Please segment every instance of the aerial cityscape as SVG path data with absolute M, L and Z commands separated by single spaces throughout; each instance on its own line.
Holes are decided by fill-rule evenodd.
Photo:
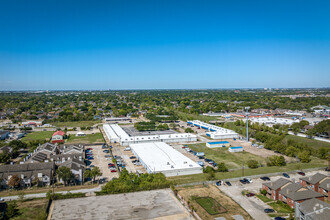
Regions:
M 87 0 L 27 1 L 0 1 L 0 219 L 73 220 L 129 219 L 210 220 L 328 220 L 330 213 L 330 175 L 330 2 L 326 1 L 217 1 L 209 0 L 175 1 Z

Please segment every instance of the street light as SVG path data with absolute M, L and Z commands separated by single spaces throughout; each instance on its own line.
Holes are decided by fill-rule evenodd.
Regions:
M 246 119 L 247 129 L 247 139 L 245 140 L 249 141 L 249 137 L 248 128 L 248 110 L 251 108 L 248 106 L 246 107 L 245 108 L 246 112 L 246 116 L 247 120 Z

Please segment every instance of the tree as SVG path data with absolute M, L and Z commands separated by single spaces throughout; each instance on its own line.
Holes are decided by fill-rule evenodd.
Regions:
M 12 175 L 8 182 L 8 186 L 12 188 L 16 188 L 20 187 L 21 180 L 17 175 L 13 175 L 13 177 Z
M 294 148 L 296 147 L 290 146 L 286 149 L 285 153 L 286 155 L 291 157 L 295 157 L 298 151 L 298 149 Z
M 260 193 L 265 196 L 266 196 L 267 192 L 265 189 L 261 189 L 263 190 L 260 190 Z
M 285 166 L 286 164 L 285 158 L 283 156 L 279 156 L 273 155 L 274 156 L 267 157 L 266 164 L 267 162 L 267 166 Z
M 298 153 L 298 157 L 302 163 L 309 163 L 311 161 L 309 152 L 308 151 L 305 151 Z
M 228 172 L 228 168 L 226 167 L 225 163 L 221 162 L 222 163 L 217 164 L 218 169 L 216 170 L 219 172 Z
M 74 178 L 74 177 L 73 173 L 72 173 L 70 168 L 63 166 L 61 166 L 57 171 L 57 175 L 59 179 L 61 179 L 64 183 L 65 187 L 69 182 L 70 180 Z
M 259 164 L 258 161 L 254 160 L 250 160 L 246 162 L 248 163 L 247 164 L 249 168 L 254 169 L 258 168 Z
M 185 129 L 185 132 L 188 133 L 194 133 L 193 129 L 192 129 L 188 127 L 188 128 Z
M 92 179 L 93 177 L 93 182 L 95 182 L 96 177 L 102 176 L 102 172 L 100 171 L 99 167 L 93 167 L 91 171 Z
M 319 158 L 324 159 L 330 160 L 330 149 L 324 148 L 320 148 L 318 151 Z
M 6 210 L 6 214 L 5 212 L 7 218 L 10 219 L 14 217 L 17 213 L 18 212 L 17 208 L 17 204 L 15 200 L 10 202 L 9 202 Z

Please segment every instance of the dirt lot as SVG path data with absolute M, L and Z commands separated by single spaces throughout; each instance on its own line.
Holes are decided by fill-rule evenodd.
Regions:
M 166 189 L 162 190 L 156 190 L 123 194 L 100 196 L 87 197 L 83 198 L 60 200 L 56 200 L 54 203 L 54 207 L 51 219 L 60 219 L 64 220 L 79 219 L 142 219 L 164 219 L 191 220 L 193 219 L 188 212 L 175 197 L 173 193 L 170 189 Z
M 212 220 L 217 217 L 224 217 L 227 219 L 232 219 L 233 214 L 234 215 L 241 215 L 243 216 L 245 220 L 252 219 L 247 212 L 243 209 L 235 202 L 230 198 L 220 191 L 216 186 L 211 185 L 207 187 L 201 186 L 197 186 L 185 188 L 177 188 L 178 190 L 178 194 L 183 197 L 185 201 L 189 201 L 189 205 L 190 204 L 198 211 L 196 211 L 199 216 L 203 219 L 208 220 Z M 191 199 L 192 196 L 203 197 L 211 197 L 221 204 L 227 211 L 228 212 L 216 215 L 211 215 L 206 212 L 196 201 L 192 200 Z
M 273 151 L 266 149 L 261 149 L 254 147 L 251 146 L 251 143 L 243 140 L 237 140 L 235 141 L 230 139 L 226 141 L 229 141 L 232 146 L 243 146 L 244 150 L 250 153 L 260 156 L 264 158 L 266 158 L 273 155 L 282 156 L 284 156 L 286 161 L 289 162 L 293 161 L 296 159 L 280 154 L 276 153 Z

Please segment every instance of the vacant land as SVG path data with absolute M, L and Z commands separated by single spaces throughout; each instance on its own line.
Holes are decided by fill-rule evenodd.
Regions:
M 208 122 L 206 121 L 215 120 L 219 118 L 217 117 L 208 116 L 202 115 L 190 114 L 178 111 L 175 113 L 177 113 L 180 119 L 184 121 L 193 120 L 198 120 Z
M 18 208 L 18 212 L 16 216 L 10 219 L 17 220 L 26 220 L 39 219 L 41 220 L 46 218 L 46 210 L 48 202 L 48 200 L 46 199 L 35 199 L 31 200 L 19 201 L 17 202 Z
M 240 168 L 249 160 L 255 160 L 262 164 L 265 164 L 265 159 L 262 157 L 246 152 L 242 152 L 232 153 L 228 151 L 228 147 L 213 148 L 209 148 L 203 143 L 199 143 L 201 144 L 194 144 L 188 145 L 188 147 L 195 151 L 200 152 L 204 152 L 206 158 L 211 159 L 218 163 L 224 162 L 229 169 L 235 169 Z
M 52 125 L 56 127 L 90 127 L 96 124 L 101 123 L 101 121 L 76 121 L 74 122 L 57 122 L 49 123 Z
M 203 219 L 213 219 L 217 217 L 224 217 L 231 220 L 233 215 L 241 215 L 247 220 L 252 219 L 247 212 L 243 209 L 235 202 L 230 198 L 224 194 L 215 186 L 210 185 L 208 186 L 198 186 L 186 188 L 182 187 L 177 189 L 180 196 L 192 206 L 196 209 L 197 214 Z M 223 213 L 211 215 L 196 201 L 196 197 L 208 197 L 213 199 L 223 207 L 227 211 Z M 213 203 L 209 203 L 209 200 L 204 199 L 202 204 L 209 208 Z
M 308 144 L 306 145 L 310 147 L 311 147 L 317 150 L 320 148 L 328 148 L 330 147 L 330 143 L 316 140 L 314 139 L 310 139 L 303 137 L 291 135 L 287 135 L 284 139 L 285 142 L 289 141 L 287 140 L 292 140 L 298 143 Z
M 200 198 L 196 198 L 195 201 L 210 214 L 213 215 L 223 213 L 227 211 L 214 199 L 210 197 L 198 197 Z
M 75 199 L 57 200 L 54 203 L 54 207 L 51 219 L 60 219 L 64 220 L 79 219 L 113 219 L 111 220 L 120 219 L 179 219 L 183 220 L 193 219 L 186 210 L 175 197 L 170 189 L 165 189 L 161 190 L 155 190 L 131 193 L 91 197 L 79 198 Z
M 39 131 L 37 132 L 32 132 L 28 134 L 24 137 L 22 139 L 23 142 L 37 140 L 45 140 L 49 141 L 52 136 L 52 133 L 53 135 L 54 131 Z
M 318 159 L 319 158 L 311 157 L 312 161 L 308 163 L 290 163 L 283 167 L 260 167 L 256 169 L 244 169 L 244 176 L 243 174 L 243 170 L 238 170 L 227 172 L 218 172 L 215 174 L 215 178 L 220 180 L 221 179 L 226 179 L 247 176 L 262 174 L 282 172 L 286 172 L 304 169 L 323 167 L 327 166 L 327 161 Z M 170 177 L 167 179 L 174 181 L 175 184 L 182 184 L 187 183 L 207 181 L 207 179 L 208 175 L 203 173 L 203 174 L 188 175 L 182 176 Z
M 70 135 L 70 137 L 68 138 L 66 143 L 71 143 L 69 144 L 77 143 L 88 144 L 99 143 L 103 143 L 104 141 L 104 139 L 102 133 L 96 133 L 94 134 L 88 134 L 85 136 L 80 136 Z

